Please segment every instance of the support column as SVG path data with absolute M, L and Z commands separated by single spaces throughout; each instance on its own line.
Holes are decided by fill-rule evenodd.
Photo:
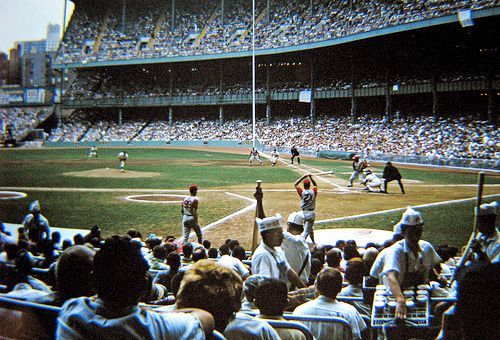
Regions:
M 220 126 L 223 126 L 224 124 L 224 108 L 221 104 L 219 107 L 219 122 Z
M 122 3 L 122 10 L 121 25 L 121 29 L 122 33 L 125 33 L 125 25 L 126 7 L 126 0 L 123 0 Z
M 388 123 L 389 123 L 391 119 L 392 107 L 392 98 L 390 94 L 390 84 L 388 84 L 386 88 L 386 93 L 385 97 L 386 101 L 385 117 L 385 121 Z
M 60 129 L 62 124 L 62 110 L 61 105 L 60 103 L 55 105 L 55 109 L 57 120 L 57 129 Z
M 118 124 L 120 131 L 122 128 L 122 109 L 119 109 L 118 116 Z
M 435 118 L 438 117 L 439 111 L 439 102 L 437 88 L 437 82 L 436 77 L 433 77 L 432 82 L 432 91 L 433 101 L 432 110 L 432 114 Z
M 487 118 L 489 122 L 493 122 L 496 111 L 496 101 L 495 92 L 493 89 L 493 82 L 491 74 L 488 78 L 487 95 L 488 99 L 487 108 Z
M 350 88 L 351 96 L 351 121 L 353 124 L 355 123 L 357 119 L 356 112 L 356 105 L 355 88 L 355 84 L 353 80 L 351 83 L 351 90 Z
M 171 107 L 169 107 L 168 115 L 169 121 L 169 126 L 173 126 L 173 108 Z
M 271 118 L 272 112 L 270 103 L 267 103 L 266 106 L 266 124 L 269 126 L 271 123 Z
M 268 59 L 266 62 L 266 123 L 268 127 L 271 123 L 271 112 L 272 114 L 271 107 L 271 102 L 270 81 L 270 65 L 269 67 L 270 62 Z
M 310 84 L 311 88 L 310 109 L 310 121 L 313 126 L 314 126 L 316 121 L 315 116 L 315 95 L 314 74 L 314 59 L 315 58 L 311 57 L 310 68 Z

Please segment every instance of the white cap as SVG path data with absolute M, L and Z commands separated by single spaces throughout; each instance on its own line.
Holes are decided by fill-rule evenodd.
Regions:
M 34 212 L 40 212 L 40 205 L 38 200 L 36 200 L 32 202 L 29 207 L 29 212 L 33 213 Z
M 264 218 L 265 219 L 256 218 L 256 222 L 259 228 L 259 232 L 261 232 L 274 229 L 282 228 L 281 224 L 282 222 L 282 217 L 278 212 L 275 216 Z
M 479 211 L 479 215 L 494 215 L 498 216 L 498 214 L 500 211 L 500 201 L 492 201 L 494 202 L 482 204 L 480 207 Z
M 414 226 L 423 224 L 423 220 L 420 212 L 419 212 L 415 210 L 410 207 L 409 206 L 405 212 L 404 212 L 401 220 L 400 223 L 409 226 Z
M 292 212 L 289 216 L 287 222 L 287 223 L 291 223 L 302 226 L 304 225 L 304 221 L 303 212 L 301 211 L 297 212 Z

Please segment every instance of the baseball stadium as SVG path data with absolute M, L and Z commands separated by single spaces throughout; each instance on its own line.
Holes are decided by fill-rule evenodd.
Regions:
M 208 336 L 231 339 L 297 338 L 279 331 L 290 328 L 300 333 L 302 339 L 435 338 L 441 330 L 442 304 L 463 308 L 455 274 L 476 261 L 495 274 L 490 277 L 498 291 L 498 201 L 500 197 L 500 136 L 497 101 L 500 94 L 499 48 L 498 43 L 500 6 L 497 1 L 327 0 L 197 0 L 66 0 L 64 5 L 74 7 L 55 52 L 29 53 L 17 49 L 17 73 L 12 71 L 0 87 L 0 172 L 1 273 L 19 272 L 20 254 L 31 254 L 30 272 L 53 291 L 60 289 L 50 278 L 50 270 L 72 248 L 83 245 L 114 258 L 113 247 L 130 247 L 117 241 L 119 234 L 136 240 L 153 277 L 163 270 L 173 272 L 167 253 L 191 264 L 181 249 L 194 247 L 193 257 L 215 248 L 215 259 L 222 263 L 224 246 L 232 242 L 245 250 L 246 275 L 237 271 L 240 287 L 250 273 L 272 277 L 273 269 L 258 259 L 276 225 L 287 235 L 276 256 L 283 256 L 294 276 L 278 274 L 274 279 L 286 281 L 289 301 L 300 284 L 314 286 L 319 296 L 281 314 L 288 325 L 270 321 L 272 335 L 252 324 L 236 326 L 221 315 L 226 306 L 189 304 L 190 269 L 185 272 L 177 301 L 169 284 L 151 278 L 156 297 L 141 298 L 140 307 L 146 309 L 168 304 L 208 311 L 194 317 Z M 431 249 L 437 260 L 415 287 L 430 286 L 424 309 L 416 297 L 406 308 L 390 307 L 390 298 L 408 291 L 401 280 L 394 289 L 390 274 L 396 272 L 403 278 L 403 268 L 386 271 L 387 306 L 376 310 L 377 294 L 367 303 L 367 289 L 342 301 L 353 304 L 361 315 L 304 313 L 307 304 L 328 295 L 318 282 L 342 273 L 343 287 L 349 285 L 347 270 L 351 263 L 341 242 L 354 243 L 358 261 L 374 247 L 380 260 L 398 246 L 411 248 L 411 227 L 420 229 L 417 265 L 430 260 Z M 17 309 L 26 315 L 48 313 L 59 318 L 40 322 L 32 328 L 49 338 L 106 336 L 126 338 L 165 336 L 149 327 L 146 336 L 138 328 L 129 333 L 88 324 L 82 315 L 79 326 L 62 314 L 70 305 L 48 311 L 35 300 L 21 297 L 28 305 L 12 302 L 17 287 L 10 276 L 2 273 L 0 304 L 6 311 Z M 452 331 L 492 337 L 471 314 Z M 0 336 L 11 338 L 31 337 L 23 316 L 11 327 L 0 327 Z M 301 240 L 289 250 L 285 244 L 296 214 L 300 214 Z M 344 258 L 328 275 L 328 255 L 338 248 Z M 484 321 L 494 318 L 498 298 L 492 308 L 474 308 Z M 307 256 L 294 265 L 290 257 L 305 244 Z M 266 313 L 264 304 L 245 313 L 249 319 Z M 199 277 L 212 275 L 206 264 L 198 265 Z M 38 216 L 46 219 L 46 228 L 29 222 Z M 102 286 L 93 293 L 109 304 Z M 376 278 L 373 267 L 368 267 L 362 276 Z M 196 201 L 194 211 L 186 201 L 190 197 Z M 459 334 L 450 331 L 443 339 L 452 339 Z M 407 319 L 405 328 L 394 319 Z M 59 232 L 57 243 L 50 232 Z M 305 194 L 312 194 L 312 206 Z M 368 309 L 357 308 L 362 301 Z

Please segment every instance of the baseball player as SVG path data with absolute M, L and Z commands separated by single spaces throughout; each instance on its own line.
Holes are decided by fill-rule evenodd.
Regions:
M 305 241 L 309 235 L 313 243 L 315 243 L 314 238 L 314 232 L 313 227 L 315 219 L 315 204 L 318 190 L 317 189 L 317 185 L 311 174 L 306 174 L 294 182 L 295 189 L 301 198 L 301 209 L 303 214 L 304 222 L 304 227 L 303 238 Z M 299 185 L 303 181 L 304 189 L 300 188 Z M 311 183 L 314 186 L 311 189 Z
M 98 159 L 97 146 L 93 145 L 95 146 L 93 146 L 89 149 L 88 158 L 89 159 L 93 158 L 91 157 L 96 157 L 94 158 Z
M 128 159 L 129 156 L 127 152 L 125 151 L 123 151 L 118 154 L 119 164 L 120 172 L 124 172 L 124 168 L 125 164 Z
M 257 150 L 254 146 L 250 152 L 250 155 L 249 164 L 251 167 L 253 160 L 255 160 L 259 161 L 262 166 L 263 164 L 263 163 L 260 158 L 258 150 Z
M 387 194 L 387 184 L 392 181 L 396 180 L 398 183 L 401 190 L 402 194 L 406 194 L 405 193 L 402 181 L 401 182 L 402 177 L 398 169 L 394 166 L 392 164 L 389 160 L 385 165 L 386 165 L 383 171 L 383 176 L 382 176 L 385 181 L 384 182 L 384 190 Z
M 300 155 L 296 147 L 294 146 L 292 146 L 291 151 L 291 164 L 295 163 L 294 162 L 294 158 L 297 157 L 297 161 L 300 166 Z
M 194 184 L 189 187 L 190 195 L 185 197 L 182 203 L 182 213 L 183 215 L 182 222 L 183 244 L 187 242 L 189 237 L 190 231 L 193 228 L 198 238 L 198 243 L 202 245 L 202 233 L 201 228 L 198 222 L 198 211 L 199 200 L 197 194 L 198 188 L 196 184 Z
M 274 148 L 272 153 L 271 154 L 271 160 L 272 166 L 275 166 L 279 158 L 279 153 L 276 148 Z
M 366 176 L 365 178 L 361 180 L 361 184 L 365 186 L 364 190 L 366 190 L 370 192 L 375 192 L 376 189 L 378 189 L 378 192 L 384 193 L 384 191 L 382 188 L 383 181 L 379 177 L 372 173 L 371 169 L 366 169 L 364 172 Z
M 353 171 L 349 179 L 350 183 L 347 187 L 352 187 L 354 181 L 359 174 L 359 177 L 360 181 L 364 180 L 363 171 L 368 165 L 368 162 L 365 160 L 360 161 L 360 159 L 359 155 L 354 155 L 352 159 L 353 159 L 352 165 Z

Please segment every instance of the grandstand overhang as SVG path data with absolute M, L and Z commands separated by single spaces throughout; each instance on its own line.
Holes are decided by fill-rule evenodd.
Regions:
M 441 25 L 459 23 L 458 14 L 455 14 L 401 25 L 374 30 L 334 39 L 299 45 L 275 48 L 255 50 L 256 56 L 261 56 L 281 54 L 311 50 L 349 43 L 388 35 L 431 27 Z M 131 65 L 137 65 L 171 63 L 241 58 L 252 57 L 252 50 L 244 51 L 213 54 L 168 57 L 160 58 L 142 58 L 122 60 L 82 62 L 63 64 L 53 64 L 52 69 L 72 69 L 104 67 Z M 472 12 L 472 19 L 477 19 L 496 16 L 500 15 L 500 7 L 477 10 Z

